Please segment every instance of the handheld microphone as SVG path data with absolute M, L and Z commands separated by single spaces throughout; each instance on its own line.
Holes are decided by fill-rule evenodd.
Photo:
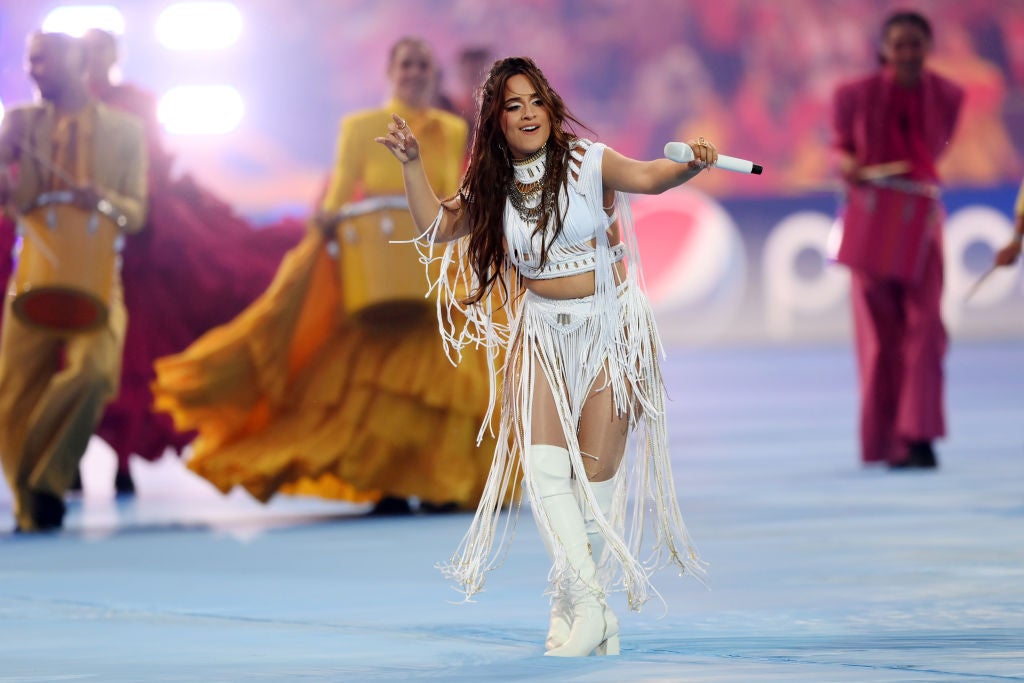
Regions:
M 763 166 L 746 160 L 719 154 L 717 161 L 714 166 L 722 169 L 742 173 L 761 175 L 763 171 Z M 664 148 L 664 157 L 679 163 L 685 163 L 695 160 L 694 150 L 687 144 L 682 142 L 668 142 Z

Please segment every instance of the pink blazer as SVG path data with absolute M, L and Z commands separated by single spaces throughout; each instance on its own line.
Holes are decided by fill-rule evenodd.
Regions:
M 841 86 L 834 97 L 833 121 L 836 147 L 852 154 L 862 166 L 895 160 L 887 157 L 885 122 L 888 100 L 892 85 L 891 77 L 884 70 Z M 954 83 L 927 70 L 923 75 L 924 121 L 923 137 L 935 161 L 940 156 L 953 134 L 963 98 L 963 89 Z

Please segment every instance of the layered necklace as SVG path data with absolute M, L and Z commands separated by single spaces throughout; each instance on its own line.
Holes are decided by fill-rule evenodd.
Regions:
M 548 172 L 546 164 L 547 156 L 547 143 L 536 152 L 523 160 L 513 160 L 513 177 L 509 183 L 508 196 L 513 207 L 524 222 L 535 225 L 540 217 L 553 208 L 553 193 L 543 191 Z

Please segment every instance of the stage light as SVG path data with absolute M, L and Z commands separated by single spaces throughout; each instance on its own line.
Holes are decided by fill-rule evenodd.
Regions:
M 4 117 L 5 112 L 5 108 L 3 103 L 1 99 L 0 101 L 0 122 L 2 122 Z
M 91 28 L 103 29 L 116 35 L 122 35 L 125 30 L 125 24 L 124 17 L 118 9 L 111 5 L 81 5 L 58 7 L 50 11 L 43 21 L 42 28 L 44 32 L 64 33 L 74 36 L 80 36 L 87 30 Z
M 184 2 L 171 5 L 160 14 L 156 24 L 156 36 L 160 43 L 169 49 L 176 50 L 212 50 L 226 48 L 238 41 L 242 31 L 242 14 L 232 2 L 214 1 L 212 2 Z
M 239 92 L 233 87 L 221 85 L 178 86 L 168 91 L 161 99 L 158 106 L 158 117 L 167 133 L 183 135 L 216 135 L 229 133 L 238 127 L 243 117 L 245 108 L 243 100 Z

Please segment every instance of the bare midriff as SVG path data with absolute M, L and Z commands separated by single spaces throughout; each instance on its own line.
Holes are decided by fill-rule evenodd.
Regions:
M 572 299 L 581 298 L 593 295 L 595 291 L 595 273 L 591 271 L 572 275 L 549 279 L 535 279 L 523 278 L 524 287 L 529 291 L 541 297 L 551 299 Z M 621 284 L 625 279 L 627 271 L 625 261 L 619 261 L 613 265 L 616 285 Z M 615 246 L 620 240 L 617 221 L 608 229 L 610 246 Z M 591 241 L 592 247 L 595 241 Z

